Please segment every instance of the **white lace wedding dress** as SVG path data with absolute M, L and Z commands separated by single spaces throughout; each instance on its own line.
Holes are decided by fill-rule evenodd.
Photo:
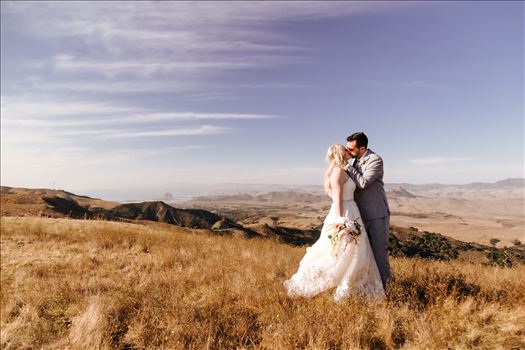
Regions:
M 366 232 L 357 206 L 353 198 L 356 186 L 352 179 L 348 179 L 343 188 L 343 215 L 352 220 L 358 219 L 361 226 L 361 234 L 357 239 L 357 244 L 347 236 L 349 243 L 345 245 L 343 237 L 337 257 L 332 254 L 332 244 L 328 236 L 330 232 L 330 226 L 336 219 L 334 202 L 325 219 L 319 239 L 310 247 L 306 249 L 306 253 L 300 262 L 298 270 L 290 279 L 285 281 L 284 284 L 289 296 L 298 296 L 309 297 L 332 288 L 336 288 L 333 296 L 335 301 L 339 303 L 352 294 L 359 294 L 372 298 L 383 297 L 384 291 L 380 276 Z

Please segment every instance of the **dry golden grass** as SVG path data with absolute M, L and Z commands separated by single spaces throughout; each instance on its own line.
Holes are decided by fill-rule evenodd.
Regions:
M 32 218 L 1 218 L 1 346 L 5 349 L 35 348 L 54 349 L 120 348 L 125 349 L 385 349 L 397 348 L 412 349 L 525 348 L 525 266 L 506 269 L 467 264 L 400 259 L 392 259 L 395 278 L 384 301 L 371 302 L 355 297 L 337 306 L 328 292 L 310 299 L 292 299 L 286 296 L 281 283 L 295 271 L 305 249 L 283 245 L 269 240 L 214 236 L 206 231 L 183 229 L 166 225 L 141 225 L 110 222 Z

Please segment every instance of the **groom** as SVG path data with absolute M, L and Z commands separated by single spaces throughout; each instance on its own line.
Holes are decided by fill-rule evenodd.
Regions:
M 381 157 L 368 148 L 368 137 L 362 132 L 358 132 L 351 135 L 347 138 L 347 148 L 353 157 L 353 163 L 348 165 L 346 171 L 350 177 L 356 184 L 357 188 L 355 193 L 355 197 L 360 213 L 370 240 L 375 259 L 385 288 L 391 276 L 391 271 L 388 258 L 389 236 L 389 210 L 383 183 L 383 162 Z

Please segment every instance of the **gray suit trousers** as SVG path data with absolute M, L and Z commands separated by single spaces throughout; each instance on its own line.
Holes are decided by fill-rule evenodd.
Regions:
M 387 284 L 391 277 L 391 270 L 388 258 L 389 238 L 389 216 L 385 217 L 364 221 L 365 228 L 367 232 L 370 241 L 374 256 L 384 286 L 386 289 Z

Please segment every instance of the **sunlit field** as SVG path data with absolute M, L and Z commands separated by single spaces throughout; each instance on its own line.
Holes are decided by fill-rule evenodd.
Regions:
M 112 222 L 38 218 L 1 218 L 1 343 L 3 349 L 45 348 L 54 349 L 362 349 L 525 348 L 525 267 L 502 268 L 457 262 L 443 262 L 396 258 L 391 260 L 395 277 L 384 300 L 372 302 L 354 296 L 340 305 L 334 304 L 329 291 L 310 299 L 288 298 L 281 283 L 295 271 L 306 247 L 294 247 L 269 240 L 217 236 L 205 230 L 191 230 L 163 224 L 133 224 Z

